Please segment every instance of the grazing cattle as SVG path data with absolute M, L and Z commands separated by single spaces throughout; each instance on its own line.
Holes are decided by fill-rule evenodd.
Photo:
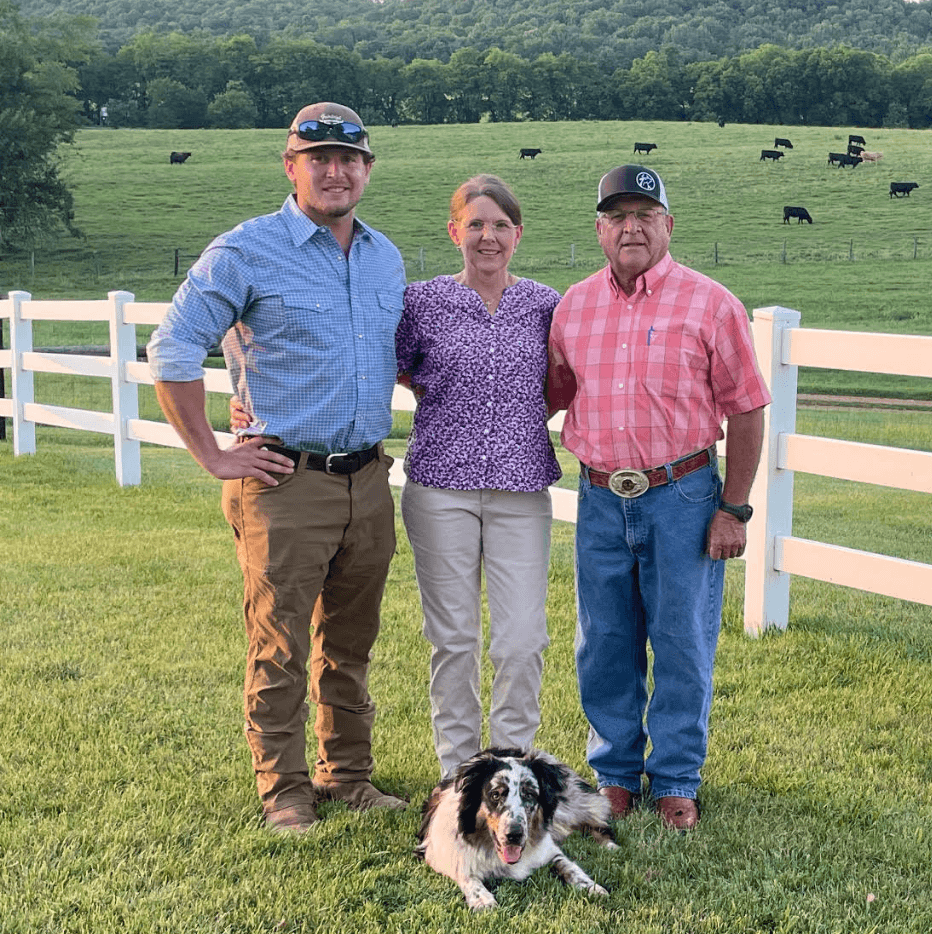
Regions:
M 863 161 L 861 157 L 857 155 L 844 154 L 840 154 L 840 157 L 838 161 L 838 166 L 841 167 L 848 166 L 855 167 Z
M 170 154 L 170 164 L 182 164 L 193 154 L 190 152 L 180 152 L 172 151 Z
M 857 145 L 853 144 L 849 144 L 847 148 L 847 153 L 850 155 L 860 155 L 864 151 L 864 147 Z
M 784 153 L 776 150 L 761 149 L 760 162 L 766 159 L 770 159 L 776 161 L 784 156 Z
M 919 187 L 918 183 L 912 182 L 890 182 L 890 191 L 889 193 L 891 198 L 896 197 L 909 196 L 912 190 Z
M 883 152 L 873 152 L 864 150 L 860 154 L 862 161 L 876 163 L 883 157 Z
M 791 217 L 796 217 L 798 224 L 806 221 L 810 224 L 814 223 L 806 208 L 797 206 L 784 206 L 783 211 L 783 222 L 788 223 Z
M 849 144 L 853 143 L 862 145 L 862 146 L 866 145 L 865 139 L 860 135 L 849 135 L 848 140 Z
M 775 138 L 774 147 L 782 146 L 787 149 L 793 149 L 793 145 L 789 139 L 781 138 Z
M 828 155 L 828 164 L 840 164 L 842 159 L 846 158 L 846 154 L 842 153 L 836 153 L 830 152 Z
M 543 149 L 537 148 L 520 148 L 519 158 L 522 159 L 526 158 L 535 159 L 537 155 L 541 153 Z
M 656 144 L 650 143 L 636 142 L 634 145 L 634 154 L 643 153 L 648 154 L 654 149 L 658 148 Z

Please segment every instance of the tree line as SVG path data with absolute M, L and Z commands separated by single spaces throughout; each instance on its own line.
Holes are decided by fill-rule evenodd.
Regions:
M 273 37 L 263 44 L 247 34 L 229 37 L 144 32 L 114 54 L 99 52 L 77 68 L 84 120 L 119 127 L 194 128 L 281 128 L 305 102 L 323 99 L 351 102 L 366 122 L 427 124 L 523 121 L 653 119 L 823 125 L 888 126 L 922 129 L 932 126 L 932 51 L 920 51 L 896 62 L 882 54 L 840 45 L 796 50 L 770 44 L 746 52 L 705 61 L 686 61 L 678 48 L 666 45 L 608 73 L 599 65 L 568 54 L 543 53 L 530 60 L 500 48 L 456 50 L 447 59 L 363 58 L 358 52 L 306 38 Z

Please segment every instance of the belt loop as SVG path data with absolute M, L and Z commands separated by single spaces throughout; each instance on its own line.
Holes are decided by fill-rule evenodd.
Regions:
M 296 471 L 307 469 L 307 464 L 309 456 L 309 453 L 303 450 L 300 454 L 298 461 L 295 466 Z
M 671 484 L 674 480 L 672 466 L 672 462 L 669 462 L 664 465 L 664 469 L 666 473 L 667 477 L 667 484 Z

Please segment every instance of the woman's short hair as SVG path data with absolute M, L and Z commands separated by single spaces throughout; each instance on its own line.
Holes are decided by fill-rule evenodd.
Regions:
M 491 198 L 508 217 L 515 226 L 520 226 L 522 222 L 521 207 L 517 198 L 505 182 L 495 175 L 482 174 L 471 178 L 458 187 L 451 198 L 450 207 L 450 216 L 453 221 L 457 221 L 469 203 L 477 198 L 485 196 Z

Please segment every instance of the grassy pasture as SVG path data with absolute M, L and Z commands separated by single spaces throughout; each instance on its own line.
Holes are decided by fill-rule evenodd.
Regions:
M 445 231 L 449 197 L 458 182 L 481 171 L 499 174 L 513 186 L 525 209 L 525 234 L 512 268 L 561 290 L 604 264 L 593 230 L 595 191 L 602 172 L 625 161 L 642 161 L 657 169 L 665 180 L 676 222 L 672 250 L 677 258 L 721 280 L 751 309 L 777 304 L 801 310 L 803 326 L 899 333 L 931 333 L 927 288 L 932 261 L 932 214 L 927 205 L 932 178 L 932 135 L 927 131 L 860 129 L 870 148 L 885 152 L 883 161 L 842 170 L 827 164 L 827 152 L 845 149 L 849 129 L 647 122 L 584 122 L 384 127 L 372 128 L 372 145 L 378 159 L 359 215 L 389 235 L 403 251 L 411 280 L 457 270 L 458 256 Z M 75 189 L 77 221 L 87 238 L 66 240 L 36 253 L 33 270 L 27 254 L 0 257 L 0 289 L 25 288 L 39 298 L 99 298 L 111 289 L 126 289 L 145 301 L 169 300 L 190 262 L 213 236 L 252 216 L 277 209 L 290 189 L 279 162 L 285 133 L 265 130 L 85 130 L 79 132 L 76 150 L 66 153 L 64 173 Z M 925 382 L 817 371 L 800 375 L 802 390 L 932 398 Z M 104 341 L 104 329 L 48 323 L 37 328 L 36 345 Z M 772 147 L 774 136 L 789 136 L 795 146 L 778 163 L 760 162 L 760 149 Z M 807 206 L 815 224 L 782 224 L 782 207 L 787 204 Z M 908 198 L 890 199 L 889 181 L 917 180 L 921 187 Z M 656 142 L 659 148 L 647 156 L 633 156 L 634 141 Z M 518 160 L 518 149 L 531 144 L 544 150 L 535 160 Z M 172 149 L 194 153 L 185 165 L 169 165 Z M 173 275 L 175 249 L 181 252 L 180 276 Z
M 262 831 L 241 723 L 242 633 L 239 572 L 218 506 L 218 486 L 182 451 L 146 447 L 142 487 L 115 489 L 109 446 L 78 432 L 43 429 L 37 456 L 17 460 L 0 444 L 0 613 L 5 637 L 0 672 L 6 690 L 0 712 L 0 928 L 1 934 L 256 934 L 505 932 L 522 934 L 926 934 L 932 924 L 928 869 L 932 855 L 932 746 L 927 725 L 932 707 L 932 609 L 795 579 L 788 633 L 750 641 L 742 631 L 742 563 L 729 565 L 700 830 L 683 838 L 662 831 L 652 813 L 640 811 L 618 828 L 620 850 L 609 854 L 580 838 L 567 848 L 611 892 L 603 902 L 564 889 L 545 873 L 498 887 L 499 912 L 471 917 L 454 885 L 412 859 L 419 807 L 438 776 L 430 747 L 426 644 L 422 638 L 410 550 L 401 523 L 370 680 L 379 709 L 375 735 L 378 783 L 413 801 L 406 813 L 353 815 L 337 804 L 320 808 L 324 819 L 306 840 L 273 839 Z M 920 497 L 800 476 L 797 533 L 857 547 L 885 546 L 902 557 L 932 561 L 930 514 Z M 573 677 L 572 527 L 558 522 L 554 535 L 540 743 L 585 772 L 585 728 Z M 932 450 L 930 426 L 912 422 L 919 445 Z M 855 423 L 855 412 L 813 414 L 813 418 Z M 396 457 L 404 447 L 398 437 L 389 443 Z

